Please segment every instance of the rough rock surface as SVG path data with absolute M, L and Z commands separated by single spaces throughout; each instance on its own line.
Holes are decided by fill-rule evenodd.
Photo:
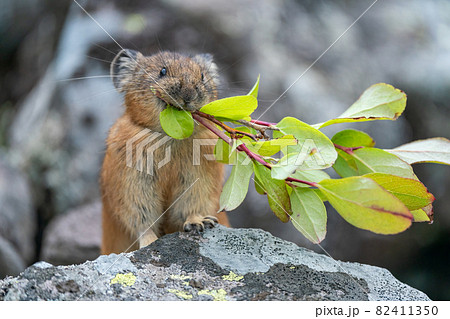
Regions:
M 66 214 L 59 216 L 52 221 L 46 229 L 43 242 L 41 259 L 47 262 L 58 265 L 65 265 L 81 263 L 87 260 L 92 260 L 98 257 L 100 253 L 101 235 L 101 202 L 96 202 L 79 207 L 70 211 Z
M 163 237 L 147 247 L 131 253 L 116 255 L 101 256 L 95 260 L 72 266 L 53 266 L 45 262 L 40 262 L 28 268 L 18 277 L 9 277 L 0 282 L 0 300 L 429 300 L 425 294 L 398 281 L 386 270 L 376 267 L 354 263 L 339 262 L 277 238 L 264 231 L 256 229 L 231 229 L 220 226 L 199 235 L 176 233 Z

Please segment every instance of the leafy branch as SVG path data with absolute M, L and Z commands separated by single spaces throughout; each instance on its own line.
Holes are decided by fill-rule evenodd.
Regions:
M 278 124 L 251 119 L 251 115 L 257 107 L 259 77 L 248 95 L 231 97 L 214 101 L 191 113 L 168 106 L 160 115 L 161 126 L 168 135 L 177 139 L 187 138 L 193 133 L 195 120 L 219 137 L 214 151 L 217 161 L 233 166 L 230 176 L 224 185 L 220 200 L 220 209 L 229 211 L 238 207 L 246 197 L 251 177 L 254 175 L 255 188 L 259 193 L 267 196 L 271 209 L 283 223 L 291 220 L 296 228 L 313 243 L 318 243 L 325 238 L 327 217 L 324 201 L 328 201 L 346 221 L 357 227 L 381 234 L 394 234 L 408 229 L 412 222 L 433 221 L 432 204 L 434 197 L 415 175 L 410 164 L 421 162 L 432 162 L 450 165 L 450 141 L 444 138 L 437 138 L 413 142 L 391 150 L 375 148 L 375 141 L 366 133 L 350 129 L 339 132 L 330 139 L 319 130 L 325 126 L 340 123 L 380 120 L 395 120 L 405 110 L 407 94 L 387 84 L 381 83 L 370 86 L 341 116 L 322 123 L 310 125 L 292 117 L 285 117 Z M 333 180 L 324 170 L 331 166 L 342 178 Z M 279 159 L 273 156 L 280 154 Z M 268 132 L 272 133 L 271 139 Z
M 194 119 L 196 120 L 215 134 L 231 146 L 233 145 L 233 138 L 231 138 L 207 122 L 202 119 L 205 118 L 222 127 L 224 127 L 216 122 L 219 122 L 212 115 L 208 115 L 198 111 L 192 113 Z M 272 164 L 267 162 L 258 154 L 253 152 L 243 143 L 236 147 L 237 150 L 245 153 L 249 158 L 258 162 L 269 169 L 272 169 Z M 317 187 L 316 183 L 291 177 L 284 178 L 286 182 L 296 182 L 305 184 L 310 186 Z M 254 134 L 244 132 L 243 136 L 250 136 L 253 140 L 257 140 Z M 240 138 L 233 132 L 242 132 L 237 130 L 231 131 L 227 131 L 230 135 L 234 133 L 234 139 Z M 280 130 L 271 124 L 267 124 L 265 127 L 275 130 Z M 251 123 L 244 120 L 238 122 L 241 123 Z M 249 125 L 249 127 L 253 127 Z

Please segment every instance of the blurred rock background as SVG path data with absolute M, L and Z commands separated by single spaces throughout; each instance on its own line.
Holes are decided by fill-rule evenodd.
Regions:
M 353 127 L 366 131 L 375 138 L 378 147 L 389 148 L 417 139 L 439 136 L 450 137 L 450 2 L 409 0 L 379 1 L 324 54 L 272 108 L 268 108 L 374 1 L 342 1 L 234 0 L 222 1 L 200 0 L 133 1 L 115 0 L 78 1 L 101 26 L 97 25 L 77 4 L 69 0 L 1 0 L 0 5 L 0 277 L 17 274 L 34 261 L 46 260 L 55 264 L 79 263 L 98 256 L 101 230 L 98 179 L 108 129 L 123 110 L 121 97 L 114 89 L 109 76 L 109 63 L 120 49 L 103 28 L 122 46 L 150 54 L 162 49 L 190 53 L 211 52 L 222 71 L 221 97 L 247 92 L 261 73 L 259 114 L 265 112 L 261 120 L 276 121 L 289 114 L 310 123 L 316 123 L 339 115 L 371 84 L 385 81 L 408 93 L 407 109 L 400 119 L 351 125 L 341 124 L 326 128 L 324 132 L 330 136 L 342 128 Z M 435 196 L 435 221 L 433 225 L 417 224 L 404 233 L 394 236 L 380 236 L 351 227 L 329 208 L 328 234 L 321 247 L 309 244 L 291 224 L 282 224 L 270 213 L 265 198 L 259 196 L 252 188 L 243 206 L 229 214 L 234 227 L 260 227 L 277 236 L 322 253 L 326 252 L 336 259 L 362 262 L 387 268 L 399 279 L 425 292 L 433 299 L 450 299 L 450 214 L 450 168 L 434 164 L 420 164 L 413 167 L 417 174 Z

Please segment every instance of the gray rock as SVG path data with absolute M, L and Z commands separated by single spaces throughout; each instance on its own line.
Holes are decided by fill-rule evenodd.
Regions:
M 430 300 L 425 294 L 398 281 L 387 270 L 362 264 L 341 262 L 274 237 L 268 233 L 257 229 L 231 229 L 219 226 L 200 235 L 181 233 L 176 233 L 162 237 L 147 247 L 131 253 L 103 256 L 76 266 L 46 266 L 33 265 L 16 278 L 9 277 L 0 282 L 0 300 Z
M 82 206 L 56 218 L 49 224 L 45 231 L 42 248 L 41 258 L 46 261 L 58 265 L 64 265 L 80 263 L 97 258 L 100 252 L 101 236 L 101 202 L 94 202 L 94 203 Z
M 40 261 L 35 263 L 31 266 L 34 267 L 43 269 L 52 267 L 53 265 L 44 261 Z
M 36 234 L 36 214 L 33 208 L 30 189 L 27 178 L 19 171 L 2 158 L 0 153 L 0 234 L 5 240 L 9 241 L 14 249 L 21 257 L 25 262 L 29 262 L 34 258 L 35 252 L 35 245 L 34 238 Z
M 129 272 L 135 272 L 138 270 L 131 261 L 127 258 L 123 258 L 119 255 L 113 253 L 109 255 L 102 255 L 96 259 L 97 263 L 94 265 L 96 269 L 100 274 L 107 275 L 114 275 L 120 272 L 126 271 Z

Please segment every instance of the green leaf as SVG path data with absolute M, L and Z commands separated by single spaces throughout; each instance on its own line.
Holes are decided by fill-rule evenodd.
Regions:
M 370 173 L 363 176 L 370 178 L 389 192 L 401 200 L 410 211 L 419 209 L 432 203 L 435 198 L 419 180 L 400 177 L 398 176 L 382 173 Z
M 358 176 L 370 173 L 378 172 L 395 175 L 407 178 L 417 179 L 410 165 L 398 158 L 398 157 L 383 150 L 375 148 L 361 148 L 363 149 L 358 149 L 349 154 L 341 150 L 337 150 L 339 155 L 333 167 L 338 174 L 343 177 Z
M 254 182 L 258 182 L 259 188 L 264 190 L 267 195 L 270 207 L 277 217 L 283 222 L 289 221 L 289 216 L 291 213 L 291 206 L 288 192 L 284 181 L 272 179 L 270 175 L 270 170 L 258 162 L 254 161 L 254 170 L 256 178 Z
M 257 107 L 257 100 L 254 96 L 250 95 L 245 95 L 243 96 L 237 96 L 216 100 L 202 107 L 200 111 L 207 114 L 212 115 L 219 119 L 230 120 L 239 120 L 241 119 L 250 120 L 250 116 Z
M 296 163 L 302 163 L 302 158 L 300 154 L 298 153 L 290 153 L 281 158 L 277 164 L 272 165 L 271 173 L 271 177 L 275 179 L 282 180 L 286 179 L 289 176 L 294 173 L 299 166 L 301 166 Z
M 361 146 L 368 147 L 372 147 L 375 145 L 375 141 L 368 134 L 364 132 L 352 129 L 346 129 L 335 134 L 331 140 L 335 144 L 346 147 L 357 147 Z
M 255 97 L 256 99 L 258 96 L 259 84 L 260 80 L 260 76 L 259 74 L 256 82 L 253 87 L 247 95 L 250 95 Z
M 333 143 L 346 147 L 357 147 L 361 146 L 368 147 L 372 147 L 375 145 L 375 141 L 367 134 L 361 131 L 350 129 L 344 130 L 335 134 L 332 139 L 331 139 Z M 354 157 L 339 149 L 337 149 L 338 157 L 335 162 L 333 166 L 334 170 L 342 177 L 354 176 L 359 175 L 357 166 Z
M 251 163 L 248 165 L 242 165 L 242 162 L 246 159 L 246 155 L 242 153 L 238 153 L 237 163 L 233 167 L 231 173 L 224 186 L 220 198 L 220 207 L 219 211 L 225 210 L 229 211 L 233 210 L 239 206 L 244 200 L 248 191 L 249 183 L 251 176 L 253 172 L 253 166 Z
M 337 149 L 338 156 L 333 166 L 333 169 L 342 177 L 358 176 L 359 174 L 357 166 L 354 157 L 341 150 Z
M 413 179 L 417 179 L 417 178 L 413 171 L 411 166 L 394 155 L 387 152 L 383 150 L 375 148 L 363 148 L 354 151 L 352 156 L 354 157 L 358 171 L 358 175 L 362 175 L 376 172 L 390 174 Z
M 177 109 L 168 105 L 165 110 L 160 113 L 160 123 L 165 133 L 173 138 L 178 139 L 184 139 L 191 136 L 193 132 L 194 128 L 194 122 L 191 113 L 186 111 Z
M 245 143 L 249 150 L 262 156 L 271 156 L 279 152 L 284 148 L 288 146 L 297 145 L 297 141 L 293 135 L 284 135 L 284 136 L 266 141 L 259 141 L 255 142 L 248 138 L 244 139 Z
M 407 178 L 417 179 L 410 165 L 398 158 L 398 157 L 383 150 L 375 148 L 361 148 L 363 149 L 358 149 L 349 154 L 341 150 L 338 150 L 338 159 L 333 167 L 340 176 L 345 177 L 355 176 L 378 172 L 395 175 Z
M 427 222 L 432 223 L 433 221 L 433 209 L 431 204 L 428 205 L 418 210 L 411 211 L 412 216 L 413 214 L 414 222 Z
M 330 179 L 319 182 L 319 189 L 327 198 L 329 202 L 344 219 L 351 224 L 359 228 L 382 234 L 395 234 L 403 231 L 410 227 L 413 217 L 405 205 L 398 199 L 383 188 L 370 178 L 357 176 L 335 180 Z
M 255 189 L 259 194 L 264 195 L 266 194 L 265 190 L 261 187 L 262 183 L 258 178 L 256 174 L 254 176 L 254 181 Z
M 214 155 L 217 161 L 221 163 L 228 164 L 235 164 L 237 161 L 237 156 L 236 147 L 243 143 L 239 140 L 233 140 L 234 145 L 232 146 L 231 146 L 227 143 L 221 139 L 218 139 L 214 149 Z
M 406 104 L 406 94 L 390 85 L 383 83 L 379 83 L 369 87 L 352 106 L 337 118 L 321 123 L 313 125 L 316 128 L 322 128 L 329 125 L 339 123 L 378 120 L 395 120 L 401 115 L 405 108 Z
M 295 187 L 290 195 L 292 210 L 291 220 L 295 228 L 297 228 L 307 239 L 316 244 L 320 243 L 325 238 L 326 230 L 327 216 L 325 206 L 320 198 L 312 189 Z
M 335 161 L 337 157 L 337 153 L 332 142 L 328 137 L 318 130 L 303 122 L 293 117 L 285 117 L 276 125 L 281 131 L 274 131 L 273 134 L 274 138 L 282 137 L 284 135 L 291 134 L 298 140 L 298 145 L 294 146 L 287 146 L 286 150 L 282 150 L 283 153 L 288 154 L 295 153 L 299 154 L 295 161 L 294 165 L 299 169 L 303 170 L 320 169 L 330 167 Z
M 412 216 L 413 214 L 414 222 L 430 222 L 430 219 L 426 213 L 423 209 L 417 209 L 419 210 L 415 210 L 411 211 Z
M 321 189 L 313 189 L 313 190 L 319 197 L 323 202 L 328 201 L 328 198 L 319 190 Z
M 410 164 L 425 162 L 438 163 L 443 164 L 450 165 L 450 140 L 440 137 L 436 137 L 438 138 L 434 138 L 419 140 L 405 144 L 398 147 L 390 150 L 385 150 L 388 152 L 394 154 L 406 162 Z
M 296 178 L 310 181 L 308 178 L 319 179 L 317 180 L 310 180 L 314 182 L 329 178 L 328 174 L 320 170 L 295 170 L 300 166 L 295 162 L 299 161 L 300 163 L 304 161 L 303 160 L 302 155 L 297 153 L 292 153 L 286 155 L 279 160 L 278 163 L 272 165 L 271 177 L 275 179 L 283 180 L 290 176 Z M 303 184 L 299 187 L 306 187 L 308 186 Z M 302 176 L 306 176 L 307 178 L 301 178 Z M 299 175 L 301 177 L 295 177 Z

